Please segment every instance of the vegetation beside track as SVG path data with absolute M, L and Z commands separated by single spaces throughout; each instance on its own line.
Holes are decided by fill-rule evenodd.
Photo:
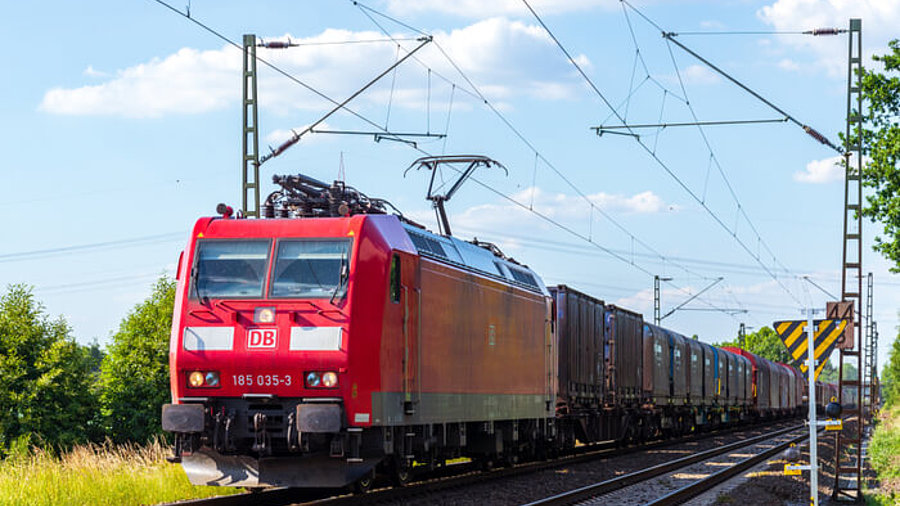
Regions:
M 871 466 L 878 476 L 879 488 L 867 491 L 867 504 L 878 505 L 894 505 L 900 503 L 900 406 L 895 405 L 885 409 L 879 417 L 879 422 L 870 441 L 868 450 Z
M 16 451 L 0 463 L 0 504 L 31 506 L 58 505 L 140 505 L 237 493 L 243 490 L 223 487 L 198 487 L 190 484 L 180 466 L 167 463 L 165 457 L 169 451 L 163 443 L 157 441 L 144 446 L 129 444 L 79 445 L 58 455 L 41 449 Z

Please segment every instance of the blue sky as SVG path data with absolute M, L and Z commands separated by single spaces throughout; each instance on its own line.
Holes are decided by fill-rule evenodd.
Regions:
M 483 154 L 501 161 L 509 171 L 482 170 L 448 204 L 455 235 L 491 241 L 542 274 L 548 284 L 564 283 L 652 317 L 653 274 L 674 278 L 661 294 L 664 313 L 722 276 L 723 280 L 663 323 L 712 343 L 734 336 L 741 321 L 756 329 L 775 320 L 800 318 L 801 306 L 823 307 L 829 296 L 802 279 L 806 275 L 826 291 L 839 296 L 843 184 L 832 152 L 789 123 L 642 130 L 640 139 L 608 133 L 599 138 L 589 127 L 627 123 L 780 119 L 779 115 L 661 37 L 659 28 L 681 34 L 677 39 L 834 141 L 844 128 L 847 36 L 817 37 L 784 34 L 696 35 L 687 32 L 790 31 L 847 26 L 849 17 L 862 17 L 865 55 L 884 51 L 900 24 L 900 0 L 634 1 L 631 8 L 615 0 L 532 1 L 532 6 L 600 91 L 595 94 L 521 1 L 368 0 L 360 7 L 349 1 L 258 2 L 179 0 L 173 6 L 235 41 L 252 32 L 266 40 L 292 40 L 302 46 L 282 51 L 259 49 L 259 56 L 339 102 L 417 45 L 418 29 L 436 40 L 348 105 L 363 117 L 393 131 L 448 134 L 412 147 L 367 136 L 311 135 L 261 168 L 264 195 L 273 174 L 303 173 L 327 181 L 337 179 L 342 163 L 347 182 L 367 194 L 387 199 L 409 216 L 433 226 L 435 217 L 424 199 L 427 174 L 403 171 L 422 154 Z M 10 44 L 0 98 L 5 239 L 0 247 L 0 284 L 29 283 L 51 315 L 65 315 L 80 342 L 106 342 L 128 310 L 148 295 L 156 277 L 172 271 L 195 218 L 212 214 L 218 201 L 240 206 L 241 52 L 155 1 L 135 1 L 18 3 L 9 5 L 0 25 Z M 260 144 L 275 146 L 331 108 L 331 103 L 260 65 Z M 869 247 L 880 227 L 865 225 L 864 271 L 875 273 L 874 310 L 881 336 L 881 364 L 896 332 L 900 281 Z M 371 131 L 374 127 L 343 111 L 329 118 L 322 129 Z

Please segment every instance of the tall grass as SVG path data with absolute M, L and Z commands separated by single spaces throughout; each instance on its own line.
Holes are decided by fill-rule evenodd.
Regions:
M 174 465 L 164 461 L 169 450 L 158 441 L 147 446 L 106 444 L 78 446 L 59 455 L 40 449 L 33 449 L 13 455 L 0 463 L 0 505 L 48 506 L 53 505 L 132 505 L 149 504 L 239 492 L 239 489 L 216 487 L 196 487 L 189 483 L 180 465 Z
M 867 504 L 892 505 L 900 504 L 900 406 L 891 406 L 883 411 L 879 417 L 879 422 L 869 443 L 868 454 L 872 468 L 876 472 L 880 486 L 878 492 L 867 496 Z

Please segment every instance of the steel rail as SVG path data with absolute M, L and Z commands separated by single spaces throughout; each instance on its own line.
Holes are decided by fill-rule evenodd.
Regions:
M 500 468 L 487 472 L 476 471 L 475 464 L 458 464 L 442 468 L 435 474 L 423 477 L 405 487 L 397 487 L 377 489 L 365 494 L 350 495 L 346 489 L 301 489 L 277 488 L 238 494 L 164 503 L 159 506 L 242 506 L 250 504 L 283 505 L 313 501 L 317 504 L 333 506 L 346 506 L 400 500 L 416 495 L 472 485 L 492 480 L 529 474 L 556 467 L 584 463 L 601 458 L 616 457 L 658 449 L 689 442 L 701 440 L 718 435 L 723 435 L 758 428 L 761 424 L 753 424 L 746 426 L 723 428 L 705 433 L 696 433 L 677 438 L 624 447 L 618 447 L 612 444 L 600 443 L 586 447 L 583 452 L 543 462 L 532 462 L 508 468 Z M 796 430 L 796 425 L 764 435 L 739 441 L 739 446 L 746 446 L 749 441 L 760 438 L 767 439 L 787 431 Z M 722 451 L 731 445 L 715 449 Z M 448 476 L 440 472 L 454 472 Z
M 296 489 L 278 487 L 257 491 L 195 499 L 177 501 L 158 505 L 159 506 L 245 506 L 253 504 L 264 505 L 285 505 L 306 502 L 317 501 L 330 498 L 342 492 L 331 489 Z
M 802 424 L 782 429 L 778 431 L 747 439 L 654 466 L 632 473 L 587 486 L 529 503 L 525 506 L 546 506 L 567 505 L 609 493 L 659 476 L 695 463 L 701 462 L 710 458 L 771 439 L 777 436 L 804 428 L 806 424 Z
M 678 505 L 705 492 L 768 459 L 776 455 L 786 449 L 792 444 L 798 443 L 809 438 L 809 434 L 803 434 L 797 437 L 762 452 L 752 457 L 726 468 L 703 479 L 676 490 L 645 505 L 661 506 Z

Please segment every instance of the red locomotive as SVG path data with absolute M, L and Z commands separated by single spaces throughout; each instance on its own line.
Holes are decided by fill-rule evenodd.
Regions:
M 199 219 L 179 262 L 170 352 L 172 403 L 162 407 L 163 429 L 175 433 L 175 454 L 194 485 L 334 487 L 355 483 L 364 488 L 379 471 L 401 484 L 409 478 L 414 461 L 432 466 L 457 457 L 468 457 L 488 465 L 568 451 L 579 441 L 586 443 L 610 440 L 636 442 L 750 419 L 794 414 L 801 408 L 799 372 L 736 349 L 718 349 L 645 322 L 640 314 L 613 306 L 564 286 L 546 288 L 536 272 L 506 256 L 491 244 L 435 234 L 389 211 L 389 203 L 365 195 L 337 181 L 331 186 L 304 176 L 275 177 L 283 189 L 267 198 L 263 219 L 234 219 L 223 208 L 222 217 Z

